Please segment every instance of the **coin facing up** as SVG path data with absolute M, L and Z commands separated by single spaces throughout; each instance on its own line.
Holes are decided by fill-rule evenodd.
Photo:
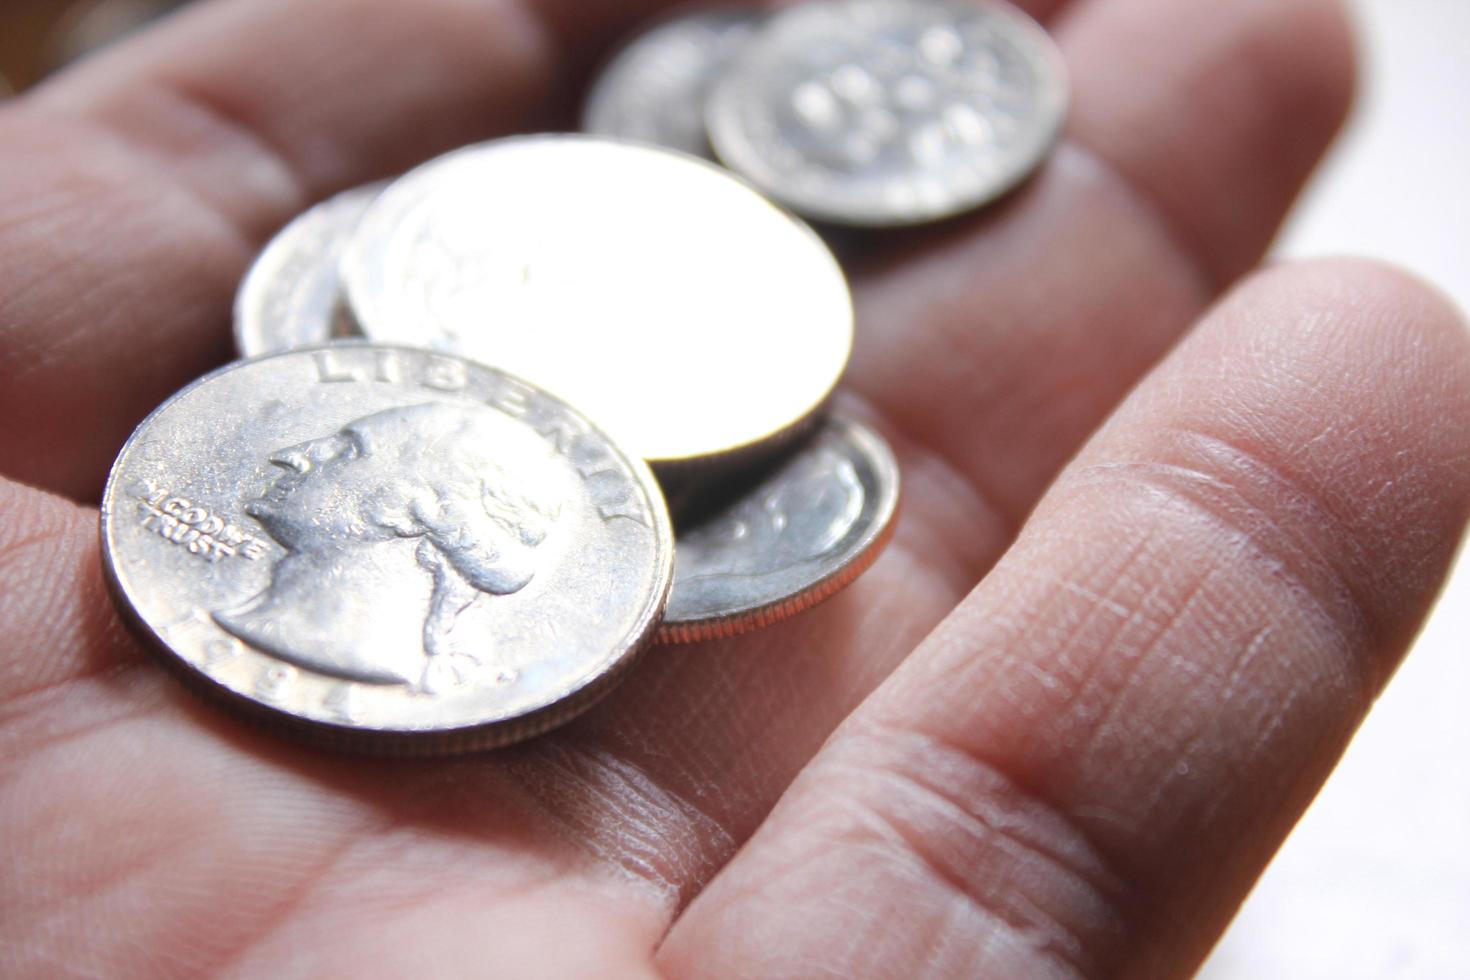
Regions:
M 250 357 L 321 344 L 333 339 L 352 336 L 358 331 L 343 297 L 338 269 L 343 250 L 367 208 L 387 184 L 377 183 L 346 191 L 303 213 L 280 231 L 255 262 L 237 294 L 234 325 L 236 345 L 241 356 Z
M 754 453 L 800 430 L 827 398 L 846 368 L 853 337 L 853 310 L 846 279 L 829 250 L 806 226 L 715 165 L 656 148 L 583 136 L 540 136 L 509 139 L 467 148 L 433 161 L 397 181 L 368 209 L 343 259 L 342 272 L 352 309 L 368 338 L 458 353 L 529 379 L 578 407 L 635 454 L 668 472 Z
M 780 12 L 740 52 L 710 97 L 708 130 L 721 161 L 806 217 L 853 226 L 900 226 L 943 219 L 981 206 L 1016 186 L 1040 165 L 1059 136 L 1067 109 L 1067 82 L 1061 56 L 1045 31 L 1025 14 L 998 0 L 819 0 Z
M 711 87 L 732 56 L 749 38 L 764 15 L 752 9 L 705 9 L 676 15 L 657 24 L 624 47 L 607 66 L 595 82 L 584 113 L 583 130 L 594 134 L 639 140 L 707 158 L 712 157 L 705 121 L 705 106 Z
M 830 416 L 806 443 L 764 480 L 677 535 L 674 585 L 659 638 L 663 642 L 689 642 L 736 635 L 787 619 L 838 593 L 870 567 L 891 538 L 901 482 L 897 464 L 883 437 L 853 420 Z
M 352 343 L 237 362 L 176 394 L 141 425 L 116 461 L 103 499 L 102 532 L 106 568 L 120 606 L 195 691 L 317 744 L 392 755 L 438 754 L 500 745 L 536 734 L 583 711 L 620 679 L 657 628 L 670 583 L 673 538 L 665 507 L 651 472 L 565 403 L 506 373 L 440 353 Z

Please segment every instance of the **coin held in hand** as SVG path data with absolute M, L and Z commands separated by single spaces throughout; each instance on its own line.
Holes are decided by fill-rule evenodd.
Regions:
M 719 159 L 770 195 L 805 216 L 841 225 L 882 227 L 916 224 L 954 216 L 992 201 L 1017 185 L 1039 166 L 1060 134 L 1068 99 L 1064 62 L 1046 32 L 1023 12 L 999 0 L 818 0 L 781 10 L 740 51 L 715 88 L 708 107 L 709 133 Z
M 514 373 L 573 403 L 633 453 L 664 469 L 691 468 L 750 455 L 799 431 L 827 400 L 845 370 L 853 341 L 853 310 L 847 280 L 829 250 L 809 228 L 715 165 L 652 147 L 581 136 L 538 136 L 507 139 L 462 149 L 430 162 L 396 181 L 368 210 L 342 260 L 342 274 L 353 311 L 367 338 L 457 353 Z
M 358 334 L 354 319 L 344 300 L 338 270 L 341 254 L 366 209 L 387 184 L 377 183 L 348 190 L 304 212 L 278 233 L 252 265 L 237 294 L 234 321 L 236 348 L 243 358 L 317 345 Z
M 672 534 L 662 498 L 650 471 L 564 402 L 509 374 L 440 354 L 359 343 L 273 356 L 226 367 L 175 395 L 143 423 L 117 458 L 104 498 L 102 526 L 106 569 L 121 606 L 171 666 L 198 691 L 316 743 L 396 755 L 436 754 L 504 745 L 566 721 L 607 693 L 652 638 L 664 608 L 672 571 Z
M 599 75 L 586 104 L 581 128 L 587 133 L 642 141 L 706 158 L 713 158 L 706 127 L 706 104 L 709 93 L 728 61 L 752 35 L 765 14 L 756 10 L 715 8 L 687 11 L 656 23 L 624 47 Z
M 689 642 L 737 635 L 785 620 L 819 604 L 852 583 L 877 560 L 891 536 L 900 493 L 899 468 L 887 443 L 877 433 L 852 420 L 831 414 L 811 437 L 758 482 L 678 531 L 674 583 L 659 639 L 664 642 Z

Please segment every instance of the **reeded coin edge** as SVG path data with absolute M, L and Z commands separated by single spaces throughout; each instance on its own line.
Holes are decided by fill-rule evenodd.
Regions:
M 1033 37 L 1054 74 L 1044 99 L 1053 106 L 1054 120 L 1033 154 L 1028 154 L 1007 179 L 995 182 L 982 194 L 959 195 L 949 206 L 896 210 L 836 196 L 792 191 L 765 161 L 736 121 L 740 99 L 738 80 L 743 58 L 738 56 L 715 85 L 706 104 L 706 127 L 717 161 L 765 195 L 803 218 L 839 227 L 871 230 L 910 227 L 946 221 L 982 209 L 1002 199 L 1035 177 L 1059 141 L 1067 123 L 1071 108 L 1070 75 L 1065 59 L 1050 32 L 1026 12 L 1003 0 L 973 0 L 973 7 L 991 10 L 1016 22 Z M 769 32 L 779 23 L 779 11 L 759 30 Z M 747 47 L 747 52 L 755 50 L 762 38 L 756 36 Z M 730 133 L 741 132 L 739 139 Z M 785 9 L 799 10 L 801 5 Z
M 559 700 L 518 717 L 451 729 L 404 729 L 360 728 L 301 718 L 235 691 L 183 659 L 135 608 L 115 562 L 108 531 L 114 511 L 113 494 L 123 460 L 152 421 L 182 397 L 218 377 L 265 361 L 323 350 L 340 350 L 344 346 L 394 350 L 419 356 L 430 355 L 464 361 L 473 368 L 503 375 L 541 391 L 539 387 L 501 370 L 469 359 L 400 345 L 380 344 L 354 340 L 330 345 L 318 345 L 231 362 L 204 375 L 169 396 L 141 421 L 119 451 L 104 487 L 99 515 L 99 539 L 105 583 L 124 623 L 166 670 L 194 695 L 258 729 L 274 732 L 311 746 L 334 751 L 389 758 L 419 758 L 458 755 L 504 747 L 544 733 L 576 718 L 611 693 L 655 642 L 672 585 L 673 547 L 666 548 L 656 574 L 663 584 L 644 609 L 628 650 L 603 672 Z M 624 457 L 646 491 L 660 486 L 645 462 L 625 450 L 573 406 L 567 406 Z M 656 535 L 672 542 L 675 536 L 662 491 L 648 494 Z
M 855 554 L 852 560 L 796 594 L 776 599 L 753 608 L 704 619 L 682 622 L 665 620 L 657 632 L 655 642 L 659 645 L 678 645 L 739 636 L 778 624 L 820 605 L 843 591 L 869 570 L 886 550 L 896 532 L 902 504 L 902 477 L 896 459 L 886 441 L 863 425 L 846 419 L 839 420 L 862 440 L 872 444 L 895 475 L 895 485 L 880 500 L 878 511 L 886 518 L 875 524 L 876 532 L 868 534 L 866 542 Z

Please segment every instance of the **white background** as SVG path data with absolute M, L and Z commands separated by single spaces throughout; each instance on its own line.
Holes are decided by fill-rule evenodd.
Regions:
M 1344 762 L 1268 872 L 1201 975 L 1203 980 L 1406 978 L 1429 980 L 1470 979 L 1470 560 L 1464 560 L 1412 656 L 1365 725 Z M 1290 225 L 1278 250 L 1287 257 L 1353 253 L 1388 257 L 1438 284 L 1470 310 L 1470 0 L 1354 0 L 1365 61 L 1360 105 L 1352 129 Z

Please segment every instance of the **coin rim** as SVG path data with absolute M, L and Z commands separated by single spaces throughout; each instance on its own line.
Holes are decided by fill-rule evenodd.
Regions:
M 193 693 L 257 727 L 283 734 L 316 747 L 365 755 L 405 758 L 455 755 L 507 746 L 553 729 L 585 712 L 616 688 L 654 643 L 672 585 L 674 549 L 673 527 L 661 488 L 647 464 L 622 447 L 574 406 L 507 371 L 455 355 L 406 346 L 354 340 L 300 348 L 234 361 L 205 374 L 168 397 L 139 423 L 117 454 L 104 487 L 98 525 L 105 583 L 125 623 L 171 674 Z M 562 405 L 597 434 L 624 459 L 649 500 L 656 541 L 655 587 L 634 628 L 629 630 L 627 650 L 600 673 L 551 703 L 514 717 L 445 729 L 367 728 L 305 718 L 232 689 L 181 657 L 133 603 L 117 566 L 109 526 L 115 511 L 114 493 L 125 459 L 154 420 L 182 398 L 220 377 L 270 360 L 346 348 L 399 351 L 418 357 L 437 357 L 462 361 L 471 368 L 507 377 Z
M 333 339 L 332 324 L 326 323 L 320 339 L 285 349 L 272 347 L 265 342 L 268 335 L 263 323 L 269 319 L 266 312 L 270 305 L 270 299 L 280 292 L 278 284 L 284 266 L 302 251 L 297 240 L 306 225 L 344 197 L 371 192 L 373 199 L 367 202 L 367 208 L 391 184 L 392 180 L 379 180 L 349 188 L 316 202 L 281 226 L 256 256 L 236 292 L 233 307 L 233 334 L 236 351 L 243 360 L 327 344 Z M 338 303 L 346 304 L 345 290 L 338 269 Z M 344 250 L 352 235 L 350 228 L 340 243 Z M 358 217 L 366 213 L 366 206 Z
M 851 0 L 817 0 L 788 7 L 776 12 L 747 43 L 714 86 L 706 106 L 706 128 L 718 162 L 744 178 L 764 194 L 809 219 L 843 227 L 874 229 L 907 227 L 941 222 L 982 208 L 1012 193 L 1037 173 L 1059 142 L 1072 108 L 1070 74 L 1062 52 L 1048 30 L 1023 10 L 1003 0 L 920 0 L 916 5 L 987 10 L 1014 23 L 1018 29 L 1031 35 L 1051 71 L 1042 99 L 1052 107 L 1052 123 L 1037 144 L 1036 153 L 1025 155 L 1009 175 L 977 193 L 956 196 L 950 204 L 936 207 L 887 208 L 838 194 L 807 193 L 791 187 L 767 161 L 739 121 L 746 65 L 768 49 L 785 18 L 820 4 L 839 9 Z
M 851 417 L 834 414 L 824 420 L 824 426 L 840 426 L 844 431 L 839 435 L 858 447 L 864 460 L 879 477 L 875 517 L 851 553 L 852 558 L 799 591 L 702 619 L 676 620 L 665 618 L 658 631 L 656 641 L 660 645 L 679 645 L 738 636 L 774 625 L 815 607 L 842 592 L 873 566 L 885 551 L 895 534 L 902 502 L 902 473 L 891 445 L 875 429 Z M 887 482 L 881 479 L 886 472 L 893 478 Z M 819 431 L 811 436 L 814 440 L 822 436 Z

